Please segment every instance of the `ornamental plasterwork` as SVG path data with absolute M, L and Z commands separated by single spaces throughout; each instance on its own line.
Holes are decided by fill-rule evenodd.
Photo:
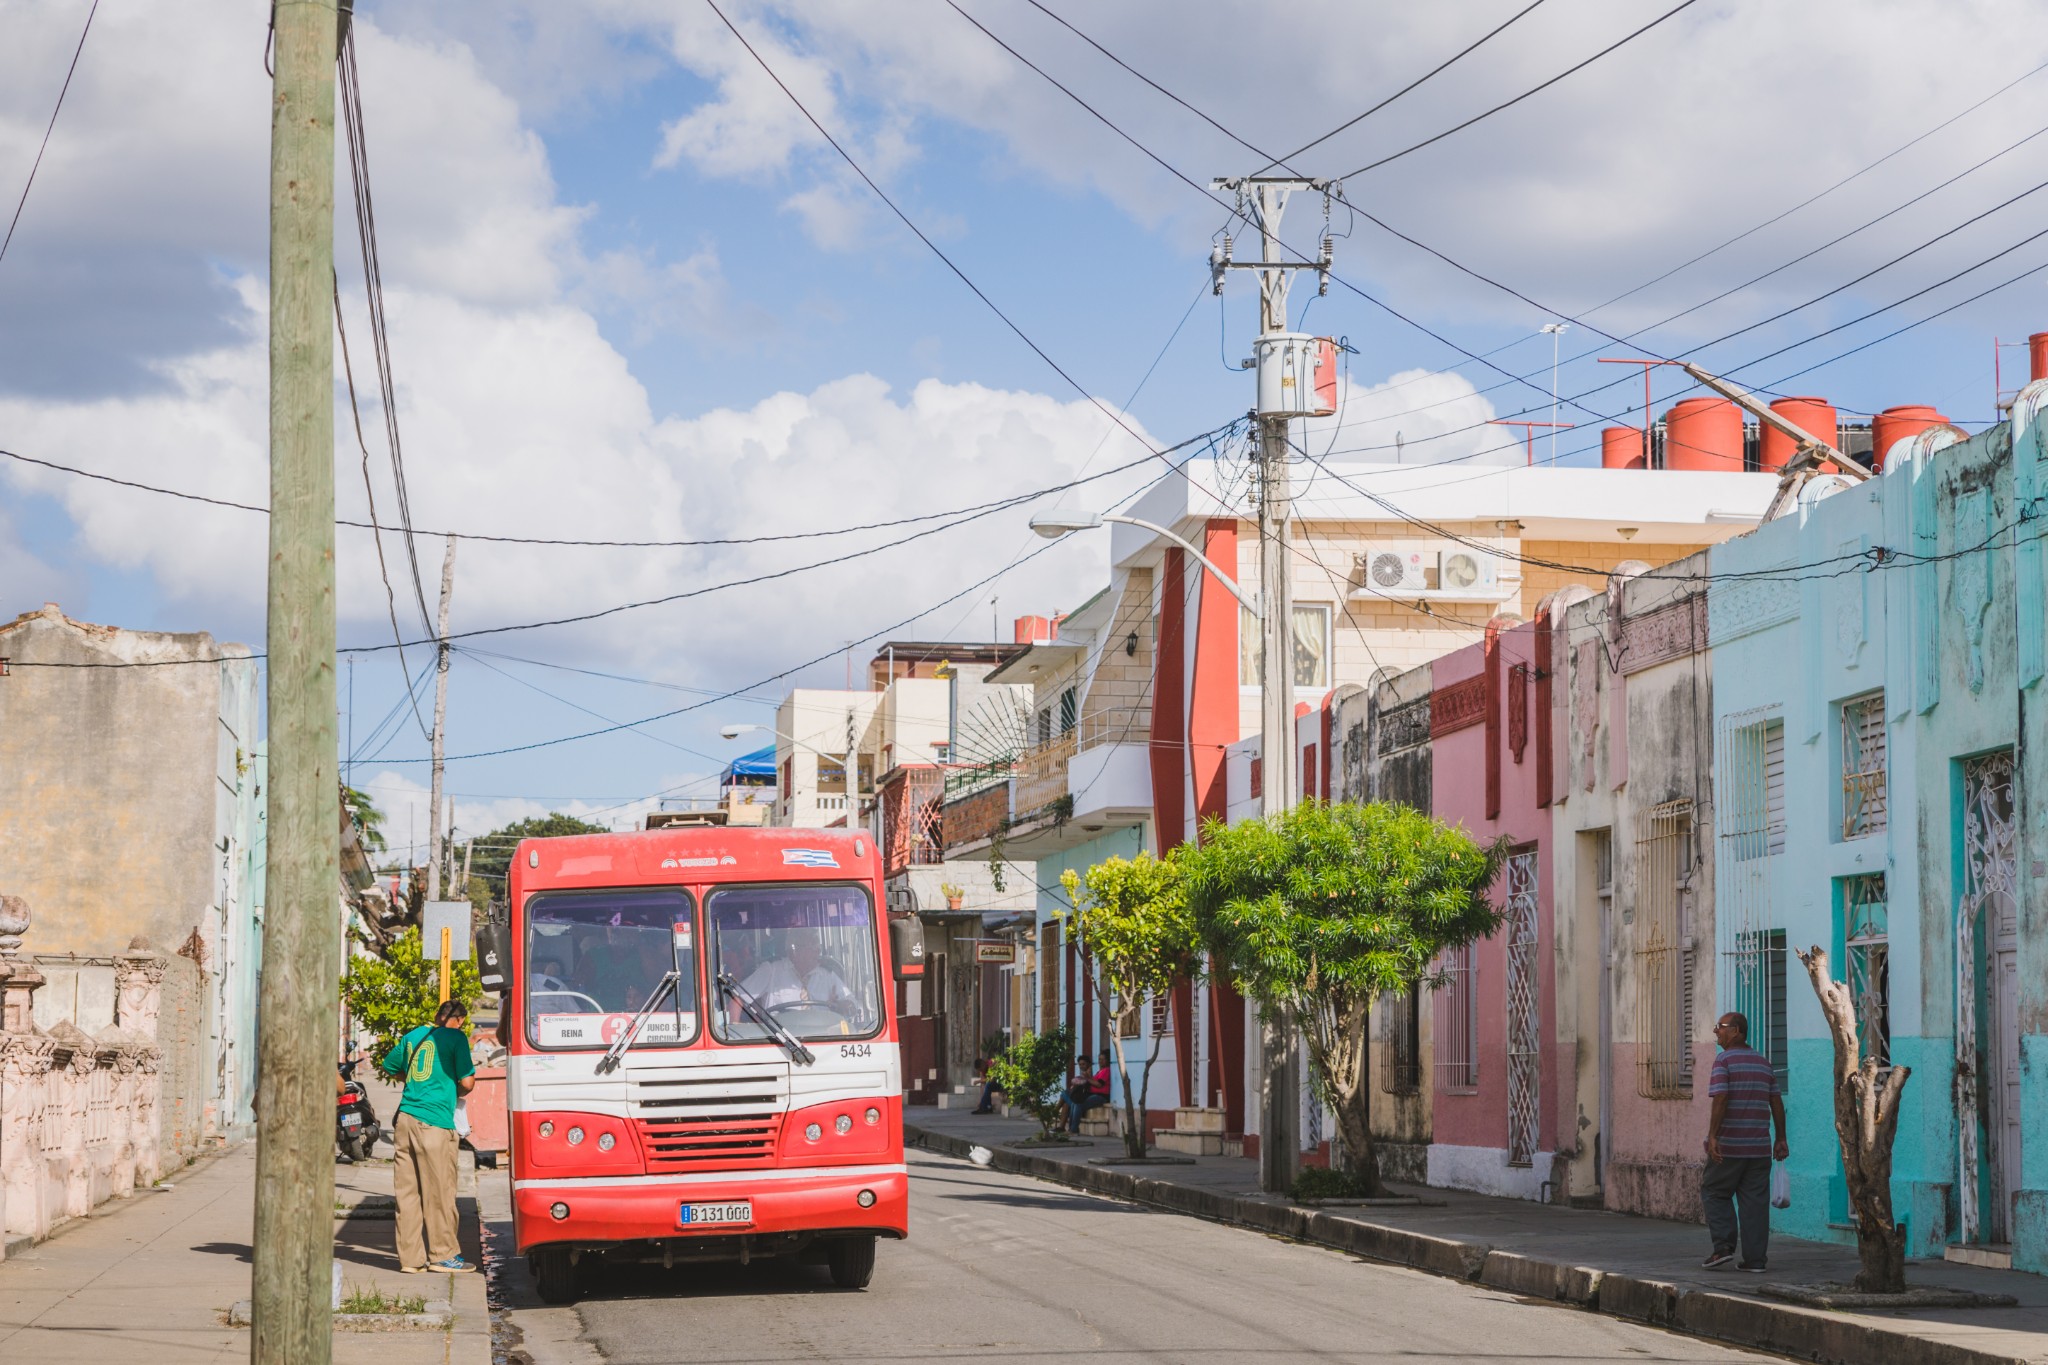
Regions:
M 1677 601 L 1625 621 L 1619 662 L 1621 673 L 1632 674 L 1663 662 L 1703 650 L 1707 641 L 1706 601 L 1702 594 L 1693 593 Z
M 1713 582 L 1708 589 L 1711 636 L 1716 643 L 1739 637 L 1792 619 L 1799 611 L 1798 583 L 1788 578 L 1747 578 Z

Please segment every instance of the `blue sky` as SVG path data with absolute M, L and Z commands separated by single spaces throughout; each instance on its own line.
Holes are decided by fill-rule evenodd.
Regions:
M 1132 461 L 1143 452 L 1033 353 L 847 172 L 700 1 L 455 0 L 428 10 L 365 4 L 358 46 L 415 524 L 490 534 L 671 539 L 808 531 L 979 503 Z M 2028 12 L 2015 2 L 1779 5 L 1704 1 L 1514 109 L 1345 185 L 1347 198 L 1475 270 L 1574 317 L 1926 136 L 1819 201 L 1573 327 L 1562 353 L 1617 354 L 1589 328 L 1623 334 L 1737 285 L 1729 297 L 1643 340 L 1725 370 L 1896 300 L 2002 251 L 1987 267 L 1737 377 L 1766 384 L 2048 260 L 2036 198 L 1993 209 L 2048 177 L 2048 123 L 2048 75 L 2029 76 Z M 263 501 L 264 5 L 241 0 L 178 18 L 123 4 L 102 7 L 0 275 L 0 448 L 215 496 Z M 1249 403 L 1249 379 L 1236 372 L 1256 311 L 1242 282 L 1221 305 L 1204 291 L 1210 237 L 1227 218 L 936 0 L 742 1 L 723 8 L 896 201 L 1079 384 L 1163 445 L 1230 420 Z M 1000 617 L 1073 605 L 1101 580 L 1103 546 L 1077 539 L 1004 571 L 1033 541 L 1021 508 L 831 569 L 571 626 L 491 636 L 454 664 L 449 744 L 459 754 L 566 734 L 733 690 L 909 616 L 987 575 L 1003 576 L 900 632 L 986 638 Z M 1305 4 L 1281 26 L 1246 26 L 1236 6 L 962 0 L 961 6 L 1193 180 L 1255 169 L 1243 147 L 1118 69 L 1047 16 L 1053 11 L 1253 145 L 1287 150 L 1361 112 L 1523 7 Z M 1305 322 L 1355 345 L 1341 427 L 1315 437 L 1340 452 L 1404 440 L 1408 458 L 1512 459 L 1462 428 L 1497 415 L 1548 416 L 1548 313 L 1403 244 L 1336 206 L 1338 272 L 1455 345 L 1432 338 L 1336 285 Z M 261 522 L 0 461 L 0 613 L 56 600 L 78 618 L 261 643 Z M 889 534 L 744 547 L 638 550 L 463 546 L 457 558 L 457 630 L 567 616 L 886 541 Z M 541 809 L 606 807 L 688 782 L 737 751 L 718 727 L 763 717 L 784 682 L 636 732 L 453 766 L 462 829 Z M 1500 37 L 1298 163 L 1337 174 L 1425 138 L 1566 69 L 1659 11 L 1607 1 L 1540 5 Z M 1923 401 L 1971 423 L 1992 417 L 1991 342 L 2047 326 L 2039 275 L 1790 384 L 1856 410 Z M 0 190 L 18 194 L 90 0 L 15 0 L 0 61 Z M 404 821 L 414 819 L 425 750 L 390 651 L 357 658 L 351 711 L 358 743 L 397 705 L 402 724 L 356 771 Z M 341 638 L 382 644 L 393 630 L 367 536 L 341 532 Z M 1560 452 L 1577 462 L 1604 420 L 1640 421 L 1634 379 L 1564 409 Z M 361 388 L 369 345 L 352 236 L 338 252 Z M 1834 289 L 1953 228 L 1954 233 L 1816 304 L 1718 347 L 1702 343 Z M 337 439 L 342 514 L 365 510 L 352 430 Z M 1618 378 L 1589 355 L 1559 372 L 1567 396 Z M 1135 469 L 1066 496 L 1101 507 L 1151 475 Z M 381 516 L 393 505 L 375 408 L 365 412 Z M 406 639 L 421 634 L 395 542 L 387 541 Z M 1313 241 L 1322 205 L 1304 197 L 1290 212 L 1295 242 Z M 1891 210 L 1892 216 L 1756 284 L 1745 282 Z M 827 685 L 846 676 L 842 658 L 800 676 Z M 431 594 L 441 542 L 417 547 Z M 1660 377 L 1659 409 L 1687 391 Z

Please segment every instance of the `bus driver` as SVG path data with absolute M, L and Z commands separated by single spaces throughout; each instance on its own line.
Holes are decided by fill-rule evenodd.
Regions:
M 791 936 L 788 956 L 763 963 L 743 981 L 743 988 L 769 1009 L 788 1004 L 815 1002 L 835 1009 L 840 1014 L 850 1016 L 859 1011 L 859 998 L 837 974 L 823 965 L 821 948 L 814 932 L 799 931 Z

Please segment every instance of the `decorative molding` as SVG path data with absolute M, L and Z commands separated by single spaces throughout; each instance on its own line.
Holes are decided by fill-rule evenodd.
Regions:
M 1618 670 L 1625 676 L 1674 659 L 1704 651 L 1707 644 L 1707 602 L 1704 594 L 1695 592 L 1643 615 L 1627 618 L 1622 625 Z
M 1799 611 L 1798 583 L 1789 579 L 1750 578 L 1713 582 L 1708 589 L 1710 634 L 1714 643 L 1718 644 L 1780 624 L 1797 616 Z
M 1514 764 L 1522 765 L 1529 738 L 1529 665 L 1515 662 L 1508 671 L 1507 714 L 1508 745 Z
M 1485 716 L 1486 679 L 1482 674 L 1432 691 L 1429 695 L 1429 733 L 1432 738 L 1438 738 L 1481 722 Z

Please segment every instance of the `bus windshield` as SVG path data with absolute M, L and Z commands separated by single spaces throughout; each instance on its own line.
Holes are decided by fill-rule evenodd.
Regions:
M 715 891 L 706 903 L 713 980 L 726 973 L 788 1032 L 803 1040 L 870 1036 L 880 1027 L 880 978 L 872 904 L 866 891 L 856 886 L 807 884 L 786 886 L 748 886 Z M 740 1010 L 736 1001 L 725 998 L 714 1012 L 714 1034 L 724 1042 L 754 1042 L 769 1034 Z
M 686 1043 L 696 1036 L 696 976 L 693 957 L 693 904 L 687 892 L 669 888 L 549 893 L 535 895 L 526 906 L 525 976 L 527 1035 L 533 1045 L 552 1048 L 608 1046 L 648 1000 L 667 972 L 681 968 L 677 999 L 662 1001 L 637 1035 L 640 1043 Z

